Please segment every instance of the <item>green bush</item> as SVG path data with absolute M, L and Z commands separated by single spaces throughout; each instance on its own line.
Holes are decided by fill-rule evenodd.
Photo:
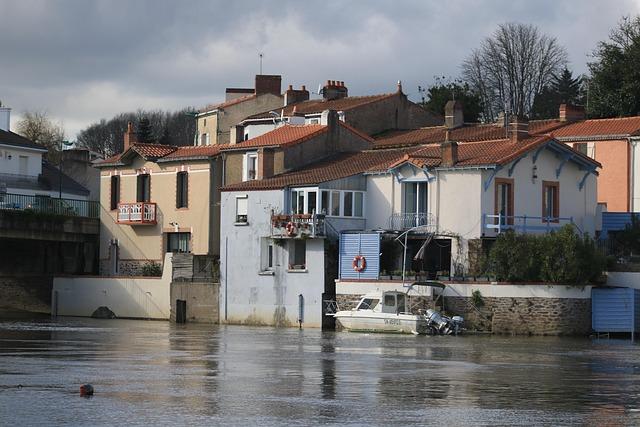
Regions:
M 587 235 L 582 236 L 576 233 L 574 228 L 569 224 L 556 231 L 542 235 L 517 234 L 513 230 L 499 235 L 489 254 L 489 263 L 491 271 L 497 280 L 512 281 L 539 281 L 548 283 L 581 286 L 595 281 L 601 277 L 605 264 L 605 258 L 598 250 L 593 239 Z
M 143 265 L 142 270 L 143 276 L 162 276 L 162 268 L 160 264 L 153 262 L 147 262 L 147 263 Z

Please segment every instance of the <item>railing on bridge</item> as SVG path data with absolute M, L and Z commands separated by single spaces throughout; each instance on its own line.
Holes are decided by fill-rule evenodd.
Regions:
M 146 202 L 136 202 L 134 203 L 119 203 L 118 206 L 117 223 L 121 224 L 138 225 L 153 225 L 157 223 L 156 216 L 156 203 Z
M 420 226 L 430 226 L 435 227 L 436 223 L 435 216 L 430 213 L 395 213 L 389 219 L 389 230 L 406 230 Z
M 8 193 L 0 193 L 0 210 L 25 211 L 42 213 L 65 216 L 73 216 L 95 218 L 99 218 L 99 203 L 96 201 L 74 199 L 58 198 L 40 195 L 27 195 Z
M 549 232 L 559 228 L 567 224 L 571 224 L 575 225 L 573 221 L 573 217 L 546 217 L 538 216 L 516 215 L 512 216 L 483 214 L 482 219 L 482 230 L 488 230 L 496 232 L 497 234 L 509 230 L 525 233 L 532 232 Z

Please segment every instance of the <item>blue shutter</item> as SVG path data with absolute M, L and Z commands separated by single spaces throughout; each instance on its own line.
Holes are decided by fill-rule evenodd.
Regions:
M 372 279 L 377 280 L 379 275 L 380 251 L 380 235 L 377 233 L 341 233 L 340 238 L 339 263 L 340 279 Z M 366 263 L 366 267 L 362 272 L 358 272 L 353 269 L 353 258 L 358 255 L 364 256 Z

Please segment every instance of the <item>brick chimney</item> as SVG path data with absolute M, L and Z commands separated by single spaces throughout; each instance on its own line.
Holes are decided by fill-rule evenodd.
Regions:
M 454 141 L 449 141 L 448 138 L 440 145 L 441 151 L 441 167 L 451 167 L 455 165 L 458 161 L 458 143 Z
M 343 81 L 338 81 L 328 80 L 326 84 L 322 90 L 324 100 L 330 100 L 339 99 L 343 98 L 348 97 L 348 90 Z
M 270 93 L 276 95 L 281 95 L 281 75 L 255 75 L 255 94 L 258 95 Z
M 293 89 L 293 85 L 289 85 L 287 90 L 284 95 L 284 104 L 285 106 L 309 100 L 310 95 L 309 92 L 304 85 L 298 90 Z
M 463 109 L 463 104 L 459 101 L 449 100 L 445 106 L 445 124 L 447 128 L 452 129 L 462 126 L 464 124 Z
M 509 128 L 510 138 L 512 142 L 519 142 L 530 136 L 529 135 L 529 124 L 527 118 L 518 117 L 514 117 L 509 124 Z
M 559 111 L 559 120 L 562 122 L 571 122 L 583 120 L 586 118 L 585 108 L 581 106 L 576 106 L 569 104 L 564 103 L 560 104 Z
M 263 179 L 268 178 L 274 175 L 274 148 L 260 148 L 258 151 L 258 162 L 257 179 Z
M 124 145 L 123 152 L 127 151 L 130 147 L 132 145 L 136 143 L 137 143 L 137 133 L 133 130 L 133 126 L 132 122 L 128 122 L 127 129 L 124 134 Z

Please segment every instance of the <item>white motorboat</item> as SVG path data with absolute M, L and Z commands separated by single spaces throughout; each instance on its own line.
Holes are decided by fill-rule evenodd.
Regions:
M 394 291 L 377 292 L 364 295 L 355 308 L 351 310 L 342 310 L 332 314 L 341 327 L 348 331 L 367 332 L 400 333 L 407 333 L 419 335 L 428 334 L 457 334 L 461 331 L 464 320 L 459 315 L 450 318 L 430 309 L 425 311 L 420 310 L 417 314 L 410 313 L 407 307 L 409 290 L 415 285 L 433 286 L 443 288 L 445 286 L 437 282 L 425 282 L 412 284 L 406 292 Z

